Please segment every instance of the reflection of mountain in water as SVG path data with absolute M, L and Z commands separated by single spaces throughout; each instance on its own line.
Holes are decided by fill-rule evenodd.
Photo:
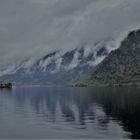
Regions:
M 116 88 L 113 89 L 111 88 L 107 90 L 99 90 L 98 93 L 94 98 L 103 108 L 105 112 L 108 117 L 111 117 L 116 120 L 120 121 L 122 126 L 123 126 L 124 130 L 132 133 L 133 134 L 129 136 L 132 138 L 140 138 L 140 93 L 140 89 L 138 88 L 129 88 L 125 87 L 127 88 L 120 88 L 116 89 Z
M 127 137 L 136 138 L 140 138 L 140 95 L 139 93 L 140 89 L 132 88 L 126 89 L 128 88 L 111 88 L 89 89 L 83 89 L 85 88 L 80 89 L 68 88 L 70 89 L 58 88 L 54 89 L 54 88 L 23 88 L 17 89 L 12 93 L 14 94 L 9 94 L 10 98 L 14 99 L 19 106 L 24 106 L 24 108 L 32 108 L 33 112 L 42 117 L 45 121 L 50 122 L 66 122 L 72 124 L 74 124 L 80 128 L 84 129 L 90 124 L 96 125 L 101 128 L 105 130 L 109 129 L 109 125 L 113 122 L 117 122 L 121 126 L 122 126 L 125 131 L 128 132 Z
M 86 119 L 91 120 L 95 119 L 94 118 L 94 105 L 91 97 L 84 94 L 78 94 L 78 92 L 82 92 L 82 90 L 77 90 L 77 91 L 70 89 L 72 90 L 68 90 L 59 88 L 55 90 L 53 88 L 43 89 L 36 90 L 36 88 L 34 89 L 30 88 L 32 89 L 25 90 L 24 92 L 19 90 L 20 91 L 17 90 L 14 96 L 14 97 L 18 103 L 19 104 L 30 104 L 37 114 L 41 114 L 42 116 L 43 117 L 50 121 L 56 122 L 59 117 L 61 118 L 62 117 L 64 118 L 66 122 L 79 122 L 79 124 L 84 125 L 85 125 L 86 121 Z M 89 116 L 88 117 L 88 118 L 85 117 Z

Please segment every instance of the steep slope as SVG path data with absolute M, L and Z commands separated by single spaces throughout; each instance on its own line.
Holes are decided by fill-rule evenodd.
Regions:
M 102 43 L 98 43 L 91 45 L 86 45 L 82 47 L 67 51 L 64 52 L 60 51 L 53 52 L 42 57 L 38 59 L 32 59 L 34 58 L 27 59 L 17 64 L 12 65 L 7 67 L 0 70 L 0 80 L 2 81 L 18 83 L 38 83 L 59 84 L 67 84 L 73 81 L 77 80 L 84 79 L 89 72 L 99 63 L 107 56 L 112 49 L 114 49 L 113 42 L 113 41 L 106 42 Z
M 136 31 L 131 31 L 121 44 L 120 48 L 111 52 L 94 70 L 92 74 L 90 79 L 94 84 L 98 83 L 109 84 L 139 84 L 140 82 L 140 30 L 134 30 Z

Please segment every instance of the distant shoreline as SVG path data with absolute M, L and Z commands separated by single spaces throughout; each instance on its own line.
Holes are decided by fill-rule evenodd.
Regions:
M 140 83 L 139 82 L 137 83 L 130 82 L 128 83 L 110 83 L 108 82 L 104 83 L 93 81 L 95 82 L 91 81 L 78 81 L 78 82 L 70 84 L 65 85 L 49 84 L 43 83 L 45 84 L 41 83 L 42 84 L 38 83 L 29 83 L 31 84 L 27 83 L 16 83 L 12 85 L 12 88 L 21 87 L 86 87 L 84 88 L 88 87 L 86 88 L 91 87 L 140 87 Z
M 140 83 L 138 82 L 135 83 L 130 81 L 131 82 L 125 83 L 111 83 L 109 82 L 103 83 L 95 81 L 85 82 L 84 81 L 82 82 L 83 81 L 75 83 L 71 86 L 78 87 L 129 87 L 127 86 L 136 87 L 140 87 Z

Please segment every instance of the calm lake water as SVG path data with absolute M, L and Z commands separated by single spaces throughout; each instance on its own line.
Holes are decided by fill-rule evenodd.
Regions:
M 140 138 L 140 88 L 127 88 L 129 87 L 121 88 L 78 88 L 46 87 L 20 87 L 10 90 L 0 90 L 0 138 L 24 139 L 47 138 L 60 138 L 67 139 L 74 138 L 76 139 L 81 138 L 85 139 L 90 138 L 130 138 Z

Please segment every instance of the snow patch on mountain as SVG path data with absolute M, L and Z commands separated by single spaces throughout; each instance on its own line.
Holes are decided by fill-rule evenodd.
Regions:
M 57 80 L 58 81 L 64 77 L 68 80 L 72 79 L 73 80 L 83 77 L 85 75 L 97 65 L 113 50 L 117 48 L 119 43 L 117 41 L 117 45 L 116 46 L 116 41 L 112 40 L 108 40 L 110 41 L 98 42 L 89 44 L 89 43 L 80 46 L 83 46 L 73 49 L 65 51 L 63 50 L 55 51 L 44 56 L 39 58 L 36 58 L 32 57 L 20 62 L 6 66 L 0 69 L 0 79 L 9 79 L 9 78 L 15 81 L 19 81 L 18 80 L 22 81 L 30 79 L 29 81 L 33 81 L 33 80 L 38 82 L 47 81 L 52 82 Z

